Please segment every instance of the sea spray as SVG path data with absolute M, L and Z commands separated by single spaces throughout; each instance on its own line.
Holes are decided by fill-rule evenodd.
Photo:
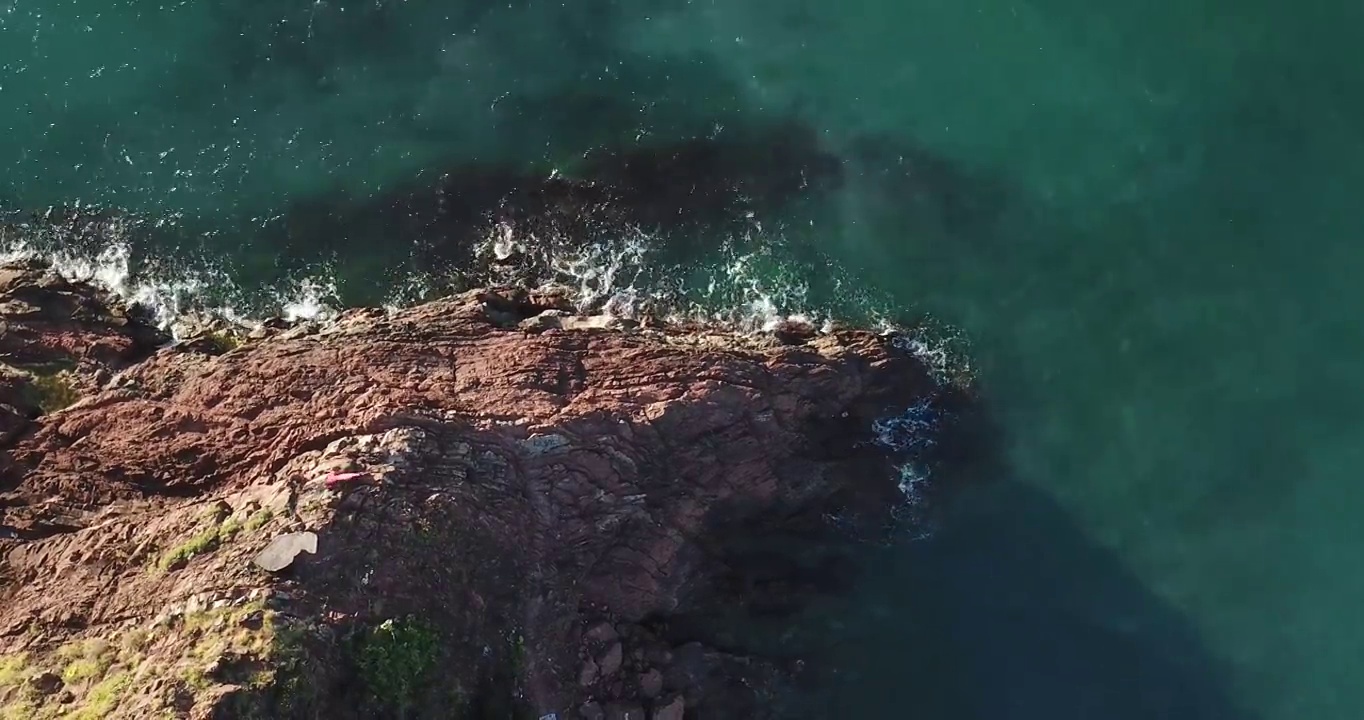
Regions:
M 599 229 L 591 241 L 582 243 L 547 242 L 533 235 L 520 237 L 510 225 L 493 225 L 473 254 L 486 268 L 485 276 L 467 278 L 479 285 L 522 284 L 567 288 L 579 310 L 633 319 L 648 314 L 676 321 L 714 323 L 749 332 L 769 331 L 790 320 L 828 331 L 841 319 L 878 326 L 897 348 L 918 358 L 941 386 L 971 382 L 960 333 L 929 320 L 900 325 L 889 320 L 891 303 L 872 289 L 858 285 L 846 271 L 817 253 L 800 262 L 781 235 L 754 224 L 747 234 L 721 243 L 716 253 L 687 267 L 667 263 L 660 251 L 661 239 L 633 227 Z M 40 223 L 7 226 L 0 238 L 0 260 L 39 258 L 67 277 L 93 282 L 130 301 L 152 309 L 162 325 L 181 338 L 201 324 L 185 318 L 209 318 L 248 328 L 274 315 L 291 322 L 329 320 L 346 306 L 337 278 L 342 257 L 268 286 L 245 292 L 225 262 L 200 259 L 190 262 L 136 252 L 134 242 L 147 223 L 106 215 L 92 228 L 105 245 L 92 253 L 90 242 L 68 243 Z M 897 528 L 916 536 L 927 533 L 924 490 L 931 474 L 928 458 L 944 419 L 939 409 L 923 403 L 877 421 L 871 429 L 876 443 L 899 455 L 897 482 L 906 502 L 897 511 Z M 429 298 L 440 285 L 432 278 L 407 272 L 388 282 L 386 306 L 395 309 Z M 821 299 L 816 302 L 810 278 L 823 282 Z M 541 269 L 527 278 L 526 267 Z
M 133 241 L 146 223 L 118 217 L 103 217 L 81 230 L 97 237 L 83 236 L 76 240 L 39 222 L 6 225 L 0 233 L 0 262 L 36 260 L 46 263 L 63 278 L 95 284 L 130 304 L 150 309 L 158 324 L 178 339 L 203 323 L 198 320 L 214 320 L 245 328 L 257 326 L 263 319 L 277 314 L 290 321 L 324 319 L 334 316 L 339 307 L 335 283 L 327 276 L 308 276 L 287 280 L 276 287 L 244 291 L 223 263 L 170 255 L 162 257 L 138 251 Z

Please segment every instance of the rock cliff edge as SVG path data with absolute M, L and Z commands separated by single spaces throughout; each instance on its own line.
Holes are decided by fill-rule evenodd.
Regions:
M 792 675 L 791 664 L 715 640 L 705 624 L 791 611 L 830 576 L 813 558 L 851 532 L 878 532 L 905 505 L 900 469 L 922 451 L 927 424 L 905 413 L 940 406 L 947 391 L 892 335 L 795 327 L 745 336 L 717 326 L 639 322 L 578 314 L 562 295 L 505 288 L 479 290 L 399 311 L 353 310 L 326 324 L 267 325 L 246 338 L 210 332 L 173 344 L 145 315 L 86 285 L 64 281 L 40 265 L 10 265 L 0 275 L 0 718 L 153 718 L 750 718 L 772 713 L 770 695 Z

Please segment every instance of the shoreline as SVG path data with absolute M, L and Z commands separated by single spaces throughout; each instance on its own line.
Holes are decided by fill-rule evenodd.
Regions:
M 0 698 L 39 717 L 116 698 L 107 717 L 300 717 L 319 712 L 329 717 L 618 717 L 765 717 L 776 711 L 763 698 L 797 682 L 800 672 L 757 651 L 771 638 L 735 639 L 732 629 L 798 612 L 821 593 L 838 593 L 840 571 L 867 535 L 888 532 L 906 501 L 897 470 L 931 445 L 886 434 L 941 430 L 879 421 L 925 404 L 970 402 L 886 334 L 790 324 L 765 332 L 579 314 L 564 294 L 503 288 L 474 291 L 395 311 L 356 308 L 325 323 L 278 324 L 241 339 L 204 333 L 177 343 L 108 294 L 31 267 L 9 266 L 0 279 L 10 383 L 3 463 L 3 549 L 0 657 L 14 668 Z M 71 671 L 72 655 L 93 655 L 94 674 Z

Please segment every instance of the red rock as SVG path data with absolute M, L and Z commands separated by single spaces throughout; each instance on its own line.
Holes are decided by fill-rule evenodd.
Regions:
M 516 290 L 476 291 L 394 313 L 352 311 L 320 330 L 301 326 L 247 341 L 229 353 L 166 348 L 143 360 L 155 332 L 93 290 L 23 270 L 0 270 L 0 319 L 10 324 L 0 344 L 33 358 L 80 356 L 74 371 L 84 402 L 25 424 L 0 458 L 0 479 L 6 488 L 0 544 L 0 653 L 15 651 L 26 623 L 39 622 L 47 632 L 80 636 L 81 628 L 175 616 L 202 589 L 270 590 L 270 613 L 286 604 L 289 616 L 317 627 L 319 648 L 359 627 L 408 616 L 429 622 L 442 646 L 441 673 L 471 688 L 492 660 L 515 658 L 526 700 L 543 714 L 654 689 L 656 671 L 637 681 L 621 672 L 625 652 L 617 630 L 707 601 L 720 567 L 706 560 L 716 532 L 760 532 L 753 518 L 818 517 L 851 498 L 886 517 L 901 498 L 894 466 L 903 459 L 872 441 L 871 422 L 939 392 L 924 366 L 879 334 L 850 330 L 815 336 L 738 335 L 723 327 L 697 324 L 614 329 L 587 321 L 533 334 L 516 328 L 521 320 L 565 307 L 559 295 Z M 216 500 L 239 509 L 253 502 L 274 513 L 268 531 L 254 530 L 244 516 L 210 521 L 235 527 L 177 573 L 146 572 L 146 566 L 205 530 L 204 509 Z M 250 562 L 279 533 L 314 533 L 317 551 L 279 577 L 260 572 Z M 666 671 L 670 692 L 702 681 L 702 667 L 739 675 L 753 664 L 715 661 L 701 649 L 703 663 Z M 310 479 L 342 466 L 373 480 L 341 498 Z M 315 715 L 346 719 L 362 710 L 323 697 Z M 328 676 L 337 663 L 305 662 L 318 688 L 346 679 Z M 578 658 L 587 642 L 599 675 L 591 679 Z M 196 714 L 221 705 L 211 693 L 194 704 Z M 93 382 L 99 372 L 122 372 L 112 387 Z M 233 703 L 255 703 L 252 689 L 233 691 Z M 591 698 L 612 675 L 616 696 Z M 576 630 L 602 616 L 614 619 L 581 635 Z M 706 700 L 688 711 L 707 716 Z M 644 711 L 617 703 L 614 713 Z

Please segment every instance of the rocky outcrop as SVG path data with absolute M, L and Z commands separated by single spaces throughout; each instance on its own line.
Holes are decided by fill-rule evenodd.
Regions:
M 150 322 L 150 316 L 109 301 L 91 288 L 70 283 L 38 263 L 19 263 L 0 267 L 0 441 L 5 441 L 42 412 L 60 409 L 82 395 L 88 395 L 110 379 L 115 372 L 147 356 L 169 339 Z
M 21 369 L 4 391 L 11 412 L 0 468 L 0 704 L 24 716 L 237 718 L 369 717 L 748 718 L 767 714 L 765 695 L 788 677 L 787 669 L 743 650 L 669 632 L 671 618 L 774 612 L 803 603 L 802 553 L 829 546 L 847 527 L 882 528 L 903 502 L 899 470 L 927 445 L 895 434 L 925 431 L 922 423 L 886 421 L 944 402 L 944 388 L 891 336 L 852 330 L 736 334 L 722 327 L 584 317 L 560 294 L 509 289 L 480 290 L 400 311 L 354 310 L 327 324 L 263 330 L 250 340 L 167 344 L 146 320 L 96 292 L 27 266 L 0 271 L 5 361 Z M 62 362 L 74 401 L 59 409 L 20 401 L 38 363 Z

